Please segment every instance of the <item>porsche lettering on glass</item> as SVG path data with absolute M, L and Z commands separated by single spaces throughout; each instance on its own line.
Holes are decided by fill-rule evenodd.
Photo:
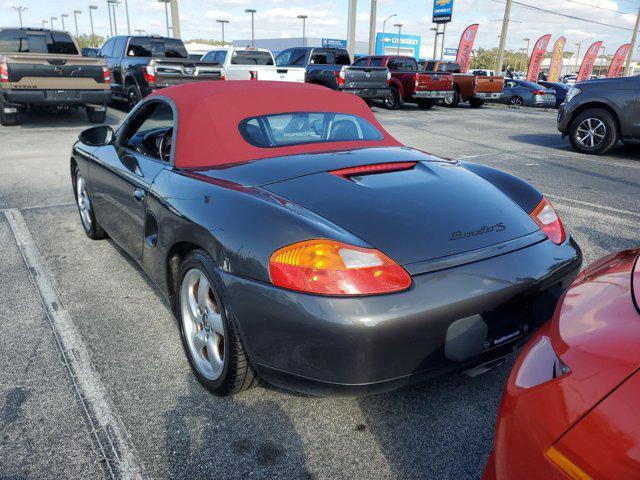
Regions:
M 535 188 L 514 176 L 484 166 L 442 159 L 403 145 L 384 129 L 361 98 L 315 85 L 278 82 L 227 81 L 178 85 L 149 95 L 132 110 L 115 131 L 104 125 L 83 132 L 72 151 L 71 172 L 83 229 L 93 239 L 109 237 L 135 259 L 169 301 L 175 315 L 187 357 L 199 382 L 217 395 L 231 395 L 263 381 L 288 389 L 321 395 L 353 395 L 385 391 L 448 372 L 492 364 L 521 346 L 528 335 L 551 316 L 559 297 L 576 276 L 581 262 L 581 250 L 564 228 L 557 213 Z

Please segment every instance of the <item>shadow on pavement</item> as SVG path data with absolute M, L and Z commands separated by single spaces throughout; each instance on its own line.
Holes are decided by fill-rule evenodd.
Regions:
M 37 109 L 30 111 L 20 111 L 18 115 L 19 125 L 15 127 L 0 127 L 3 130 L 35 129 L 44 128 L 67 127 L 83 127 L 88 128 L 98 125 L 90 122 L 87 117 L 84 108 L 55 111 L 50 111 L 42 109 Z M 108 112 L 106 121 L 103 124 L 113 126 L 118 124 L 119 119 Z
M 560 132 L 556 133 L 524 134 L 510 136 L 509 139 L 516 142 L 537 146 L 555 149 L 559 149 L 561 147 L 570 147 L 569 139 L 562 139 Z

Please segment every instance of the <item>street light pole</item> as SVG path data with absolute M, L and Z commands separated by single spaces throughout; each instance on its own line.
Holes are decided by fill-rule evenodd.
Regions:
M 70 17 L 68 16 L 70 15 L 62 13 L 64 14 L 61 14 L 62 30 L 65 31 L 66 31 L 64 21 L 64 19 Z
M 506 42 L 508 31 L 511 8 L 512 4 L 512 0 L 506 0 L 505 12 L 504 15 L 502 28 L 500 37 L 499 50 L 498 48 L 496 71 L 498 75 L 502 72 L 504 60 L 504 54 Z
M 581 45 L 585 42 L 592 39 L 594 37 L 588 37 L 580 42 L 580 43 L 575 44 L 576 47 L 578 47 L 577 50 L 575 64 L 576 73 L 580 72 L 579 71 L 578 69 L 579 69 L 578 65 L 581 48 Z
M 178 0 L 170 0 L 171 5 L 172 25 L 172 32 L 174 38 L 181 38 L 181 32 L 179 15 Z
M 47 22 L 48 24 L 48 20 L 42 20 L 42 28 L 45 29 L 46 27 Z
M 527 70 L 527 63 L 529 55 L 530 41 L 532 39 L 528 38 L 523 38 L 523 39 L 526 43 L 525 56 L 524 61 L 523 72 L 526 68 Z
M 638 33 L 640 26 L 640 8 L 639 10 L 634 28 L 631 41 L 631 46 L 627 55 L 624 71 L 624 76 L 629 76 L 631 66 L 632 58 L 635 52 Z
M 377 0 L 371 0 L 370 20 L 369 43 L 369 55 L 374 55 L 375 53 L 376 34 L 377 12 Z
M 348 53 L 351 59 L 353 59 L 355 54 L 355 40 L 356 22 L 357 0 L 349 0 L 348 21 L 347 44 Z
M 215 21 L 221 24 L 222 34 L 222 42 L 224 45 L 225 41 L 225 24 L 230 22 L 228 20 L 220 19 L 219 19 Z
M 302 19 L 303 28 L 302 33 L 303 31 L 303 47 L 306 47 L 306 19 L 309 17 L 306 15 L 298 15 L 297 17 L 298 19 Z
M 79 36 L 79 31 L 78 26 L 77 15 L 82 13 L 82 11 L 78 10 L 74 10 L 74 17 L 76 34 L 76 38 L 80 37 Z
M 245 13 L 250 13 L 251 15 L 251 46 L 255 48 L 255 42 L 254 23 L 254 16 L 256 12 L 257 14 L 257 10 L 253 9 L 245 9 Z
M 95 5 L 89 5 L 90 22 L 91 30 L 91 45 L 95 47 L 95 37 L 93 21 L 92 14 L 92 10 L 96 10 L 99 8 Z
M 393 25 L 397 28 L 398 28 L 397 50 L 397 55 L 400 56 L 400 43 L 401 35 L 403 24 L 399 23 Z
M 128 0 L 124 0 L 126 16 L 127 24 L 127 32 L 129 36 L 131 34 L 130 23 L 128 5 Z
M 383 28 L 382 30 L 383 38 L 386 32 L 386 25 L 387 21 L 388 21 L 392 18 L 397 16 L 397 14 L 393 14 L 389 16 L 383 21 Z M 383 51 L 382 53 L 384 53 Z
M 170 38 L 169 22 L 168 5 L 170 2 L 170 0 L 157 0 L 161 3 L 164 3 L 165 7 L 166 32 L 168 38 L 169 36 Z
M 22 12 L 28 10 L 28 7 L 20 6 L 14 6 L 11 8 L 18 12 L 20 25 L 21 29 L 23 27 Z
M 51 27 L 52 31 L 54 28 L 54 21 L 57 20 L 57 17 L 50 17 Z

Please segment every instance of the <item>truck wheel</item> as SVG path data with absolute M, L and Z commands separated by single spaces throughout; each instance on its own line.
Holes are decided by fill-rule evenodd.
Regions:
M 95 109 L 95 107 L 85 106 L 86 110 L 87 116 L 90 122 L 100 124 L 105 122 L 106 118 L 106 106 L 100 111 Z
M 394 86 L 391 86 L 390 89 L 389 94 L 385 97 L 384 101 L 384 105 L 387 109 L 392 110 L 396 110 L 400 108 L 400 98 L 398 89 Z
M 417 101 L 417 104 L 419 108 L 427 110 L 432 109 L 434 105 L 434 102 L 431 100 L 426 100 L 422 99 Z
M 127 103 L 130 109 L 134 108 L 142 99 L 141 93 L 137 85 L 132 83 L 126 87 L 126 91 Z
M 453 96 L 449 97 L 445 97 L 443 100 L 443 105 L 447 107 L 453 108 L 457 107 L 460 102 L 460 95 L 458 91 L 454 89 Z
M 619 139 L 619 135 L 618 126 L 616 120 L 612 114 L 606 110 L 602 109 L 589 109 L 578 115 L 572 122 L 569 131 L 570 142 L 575 150 L 581 153 L 590 154 L 605 154 L 613 148 L 617 143 Z
M 3 126 L 14 126 L 18 125 L 18 116 L 17 111 L 14 113 L 6 113 L 4 110 L 4 106 L 0 103 L 0 124 Z
M 485 104 L 485 100 L 481 99 L 473 98 L 469 100 L 469 103 L 472 108 L 480 108 Z

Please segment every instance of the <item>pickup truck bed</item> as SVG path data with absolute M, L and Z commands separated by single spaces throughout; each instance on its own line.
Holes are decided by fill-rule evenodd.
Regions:
M 14 125 L 18 122 L 17 114 L 19 109 L 28 109 L 40 106 L 50 106 L 58 109 L 81 106 L 86 108 L 90 121 L 98 123 L 103 122 L 106 116 L 106 107 L 111 95 L 109 74 L 102 59 L 81 56 L 74 41 L 64 32 L 27 29 L 2 29 L 0 33 L 4 45 L 30 45 L 24 50 L 45 50 L 48 41 L 50 51 L 64 51 L 70 53 L 41 53 L 0 51 L 0 120 L 3 125 Z M 58 44 L 64 44 L 64 48 L 54 44 L 52 39 L 58 39 Z
M 273 81 L 284 81 L 300 83 L 305 83 L 305 72 L 301 69 L 285 69 L 276 67 L 275 61 L 272 54 L 269 50 L 250 47 L 243 48 L 229 47 L 218 47 L 208 52 L 200 59 L 205 62 L 213 62 L 219 64 L 224 70 L 226 80 L 250 80 Z

